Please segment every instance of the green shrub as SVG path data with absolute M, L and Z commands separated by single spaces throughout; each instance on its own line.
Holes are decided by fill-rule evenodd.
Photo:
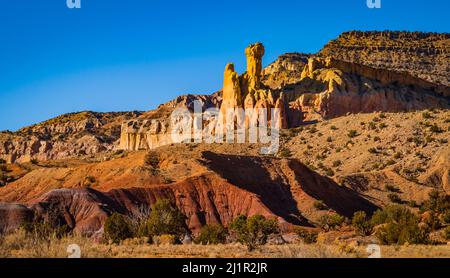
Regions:
M 341 227 L 345 220 L 346 219 L 342 216 L 338 214 L 325 214 L 327 215 L 323 215 L 319 220 L 319 225 L 326 231 L 335 230 L 340 227 Z
M 349 130 L 348 134 L 347 134 L 349 138 L 353 138 L 358 136 L 359 135 L 357 131 L 355 130 Z
M 318 234 L 317 232 L 312 231 L 308 231 L 307 229 L 300 227 L 296 227 L 294 230 L 294 231 L 301 240 L 306 244 L 312 244 L 317 242 Z
M 34 222 L 22 224 L 21 227 L 26 233 L 26 234 L 36 242 L 45 241 L 49 241 L 53 238 L 57 238 L 59 239 L 67 235 L 71 231 L 67 225 L 59 225 L 50 221 L 41 219 Z
M 406 243 L 415 244 L 425 244 L 429 243 L 429 231 L 419 228 L 419 218 L 408 209 L 399 205 L 387 206 L 384 210 L 377 210 L 372 217 L 371 222 L 373 226 L 379 225 L 376 235 L 380 243 L 389 245 L 394 244 L 402 245 Z
M 396 186 L 395 185 L 387 184 L 386 186 L 385 184 L 385 189 L 388 191 L 392 192 L 396 192 L 396 193 L 400 192 L 400 189 Z
M 251 251 L 258 247 L 258 246 L 266 244 L 269 235 L 279 233 L 278 223 L 276 219 L 267 219 L 261 215 L 255 215 L 248 218 L 242 215 L 238 217 L 231 223 L 230 228 L 236 235 L 238 241 L 246 245 L 249 251 Z
M 442 133 L 443 131 L 440 127 L 435 124 L 434 123 L 431 127 L 430 125 L 430 131 L 434 133 Z
M 423 119 L 429 119 L 433 118 L 431 114 L 428 112 L 423 112 L 422 115 Z
M 390 193 L 389 195 L 388 193 L 388 197 L 390 201 L 394 203 L 401 204 L 402 202 L 402 200 L 399 195 L 394 193 Z
M 330 177 L 332 177 L 336 174 L 335 173 L 331 168 L 326 167 L 323 169 L 326 175 Z
M 377 128 L 376 123 L 372 122 L 369 122 L 369 129 L 371 130 L 375 130 Z
M 129 219 L 125 216 L 118 213 L 114 213 L 106 219 L 104 226 L 104 235 L 107 240 L 111 240 L 112 242 L 117 244 L 124 240 L 133 236 L 131 225 Z
M 402 158 L 402 153 L 400 152 L 396 152 L 398 153 L 395 153 L 394 157 L 395 159 L 399 159 Z
M 158 153 L 154 151 L 150 151 L 145 155 L 144 162 L 145 164 L 150 166 L 155 169 L 158 169 L 159 167 L 160 162 L 160 158 Z
M 444 237 L 446 240 L 450 240 L 450 226 L 449 226 L 445 228 L 443 232 L 444 232 Z
M 222 244 L 226 242 L 226 240 L 228 233 L 226 229 L 221 225 L 207 225 L 203 226 L 198 237 L 195 239 L 195 243 L 200 244 L 206 245 L 209 244 Z
M 427 211 L 432 211 L 438 213 L 444 213 L 450 210 L 450 195 L 446 195 L 445 193 L 441 193 L 437 190 L 433 190 L 433 191 L 429 193 L 429 198 L 422 205 L 421 210 L 422 212 Z
M 443 224 L 448 224 L 446 225 L 450 224 L 450 210 L 449 210 L 445 212 L 444 212 L 441 217 L 442 219 Z
M 353 215 L 352 222 L 353 225 L 361 236 L 367 236 L 373 233 L 373 226 L 369 219 L 364 211 L 358 211 Z
M 316 208 L 318 210 L 327 210 L 328 208 L 324 203 L 323 201 L 317 200 L 318 201 L 314 201 L 313 205 L 315 209 Z
M 162 200 L 158 200 L 152 207 L 147 223 L 147 230 L 149 237 L 158 236 L 165 234 L 170 235 L 174 235 L 180 238 L 185 235 L 186 231 L 186 226 L 185 221 L 186 217 L 175 207 L 170 204 L 169 200 L 164 199 Z
M 288 158 L 292 156 L 292 154 L 290 150 L 286 148 L 284 148 L 280 151 L 279 156 L 281 157 Z
M 342 165 L 342 161 L 341 160 L 337 160 L 333 162 L 332 166 L 334 167 L 338 167 Z

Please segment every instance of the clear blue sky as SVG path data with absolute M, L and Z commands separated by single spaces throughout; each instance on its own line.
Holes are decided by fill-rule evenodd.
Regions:
M 249 43 L 260 41 L 266 45 L 265 65 L 284 52 L 316 52 L 328 41 L 348 30 L 399 30 L 450 32 L 449 10 L 449 0 L 382 0 L 382 8 L 376 11 L 366 8 L 366 0 L 278 0 L 274 1 L 256 0 L 230 0 L 226 1 L 210 0 L 82 0 L 82 9 L 70 11 L 66 6 L 66 0 L 0 0 L 0 130 L 15 130 L 21 127 L 48 119 L 59 114 L 86 110 L 106 111 L 148 110 L 178 95 L 188 93 L 211 93 L 221 88 L 223 68 L 227 62 L 235 62 L 237 70 L 243 72 L 245 65 L 244 49 Z

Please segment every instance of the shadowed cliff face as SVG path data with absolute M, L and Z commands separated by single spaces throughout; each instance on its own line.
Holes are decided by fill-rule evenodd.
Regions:
M 373 212 L 377 207 L 351 190 L 341 187 L 332 180 L 326 177 L 321 176 L 308 168 L 297 160 L 278 159 L 246 156 L 223 155 L 210 152 L 206 152 L 202 155 L 206 160 L 205 162 L 208 167 L 219 174 L 231 183 L 259 195 L 262 202 L 274 212 L 292 222 L 296 222 L 295 216 L 301 216 L 302 198 L 308 196 L 312 199 L 322 200 L 328 207 L 345 216 L 351 217 L 355 211 L 362 210 L 369 212 Z

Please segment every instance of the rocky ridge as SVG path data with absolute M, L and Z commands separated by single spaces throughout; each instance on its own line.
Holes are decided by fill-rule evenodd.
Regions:
M 407 72 L 414 76 L 428 81 L 434 83 L 450 86 L 450 33 L 444 33 L 401 32 L 397 31 L 372 31 L 366 32 L 358 31 L 344 32 L 335 40 L 329 42 L 318 54 L 322 57 L 332 56 L 333 58 L 353 63 L 365 65 L 379 69 L 386 69 L 392 71 Z

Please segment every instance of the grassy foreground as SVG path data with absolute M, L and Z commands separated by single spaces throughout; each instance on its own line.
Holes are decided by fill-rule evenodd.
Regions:
M 80 246 L 82 258 L 175 258 L 179 257 L 204 258 L 367 258 L 366 246 L 359 246 L 355 243 L 315 244 L 306 244 L 300 243 L 277 245 L 265 245 L 250 253 L 246 247 L 240 244 L 198 245 L 194 244 L 186 245 L 160 245 L 148 244 L 145 239 L 134 239 L 126 240 L 119 245 L 113 244 L 98 243 L 86 238 L 71 236 L 60 239 L 55 238 L 45 241 L 37 241 L 27 236 L 24 232 L 19 231 L 6 236 L 0 241 L 0 257 L 5 258 L 65 258 L 69 256 L 67 249 L 69 245 L 76 244 Z M 408 245 L 404 246 L 381 246 L 381 256 L 387 258 L 450 258 L 450 245 L 427 246 L 423 245 Z

